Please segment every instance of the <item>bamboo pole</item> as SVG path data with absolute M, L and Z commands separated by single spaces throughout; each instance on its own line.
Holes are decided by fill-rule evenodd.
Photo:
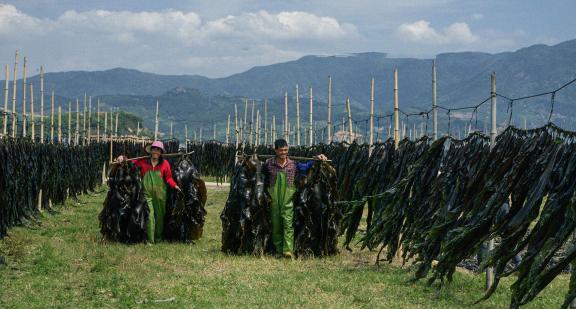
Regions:
M 119 112 L 118 108 L 116 112 L 115 123 L 115 128 L 114 133 L 115 137 L 118 137 L 118 132 L 119 116 Z
M 58 104 L 58 143 L 62 143 L 62 113 L 61 106 L 62 105 Z
M 213 126 L 213 139 L 215 142 L 216 138 L 216 134 L 217 136 L 216 131 L 216 123 L 214 123 Z
M 9 66 L 10 65 L 6 64 L 5 69 L 5 80 L 4 99 L 4 103 L 3 124 L 3 135 L 7 135 L 7 124 L 8 118 L 7 116 L 8 110 L 9 80 Z
M 86 127 L 86 117 L 87 99 L 87 95 L 85 92 L 84 96 L 83 107 L 83 126 L 82 135 L 84 138 L 85 140 L 87 132 Z
M 102 137 L 103 141 L 105 141 L 107 140 L 108 126 L 108 114 L 105 110 L 104 114 L 105 118 L 104 125 L 104 131 Z
M 79 125 L 80 121 L 79 112 L 79 101 L 77 97 L 76 99 L 76 125 L 74 139 L 74 144 L 77 145 L 78 145 L 79 139 Z
M 235 109 L 234 113 L 235 117 L 234 119 L 235 133 L 235 149 L 237 149 L 239 144 L 239 134 L 238 117 L 238 111 L 237 104 L 235 104 Z
M 155 124 L 155 127 L 154 140 L 158 140 L 158 130 L 159 122 L 158 124 L 159 118 L 159 102 L 157 99 L 156 106 Z
M 229 139 L 230 123 L 230 114 L 228 114 L 227 121 L 226 134 L 225 141 L 226 139 L 226 144 L 229 144 Z
M 327 129 L 327 138 L 330 143 L 332 141 L 332 137 L 331 126 L 332 128 L 331 119 L 331 101 L 332 83 L 332 79 L 330 75 L 328 77 L 328 110 Z M 312 139 L 312 133 L 310 138 Z
M 41 122 L 40 139 L 40 143 L 44 143 L 45 126 L 44 111 L 44 94 L 45 96 L 44 87 L 44 73 L 43 66 L 41 66 L 40 71 L 40 94 L 41 92 L 40 102 L 41 108 L 40 106 L 41 112 L 40 110 L 41 116 Z
M 286 90 L 284 96 L 285 109 L 284 126 L 284 137 L 289 144 L 289 131 L 288 127 L 289 123 L 288 116 L 288 95 Z
M 496 74 L 494 71 L 491 76 L 491 120 L 490 143 L 490 151 L 495 147 L 497 132 L 497 120 L 496 116 L 497 108 L 496 85 Z M 493 267 L 486 268 L 486 290 L 490 289 L 493 284 L 494 280 L 494 271 Z M 488 241 L 488 253 L 494 250 L 494 240 L 493 238 Z
M 272 140 L 273 140 L 271 144 L 273 144 L 276 139 L 276 122 L 275 115 L 273 115 L 271 128 L 272 132 Z
M 15 60 L 13 74 L 13 86 L 12 107 L 12 137 L 14 138 L 16 137 L 17 125 L 16 102 L 17 82 L 16 73 L 17 75 L 18 55 L 18 50 L 16 50 L 15 55 Z
M 185 126 L 185 148 L 186 150 L 184 151 L 188 152 L 188 127 L 186 123 Z
M 267 122 L 268 124 L 267 109 L 268 101 L 266 97 L 264 104 L 264 143 L 265 145 L 269 145 L 268 138 L 268 129 Z
M 353 136 L 353 132 L 352 115 L 351 113 L 350 100 L 348 96 L 346 99 L 346 104 L 348 117 L 349 129 L 349 143 L 352 143 L 354 139 Z
M 313 144 L 313 88 L 311 87 L 309 87 L 309 135 L 309 145 L 312 146 Z
M 195 128 L 194 130 L 194 143 L 196 143 L 197 139 L 197 133 Z
M 92 103 L 92 98 L 93 97 L 89 96 L 88 111 L 88 143 L 91 143 L 91 137 L 92 139 L 91 132 L 91 121 Z
M 394 69 L 394 114 L 395 122 L 394 135 L 394 139 L 395 149 L 399 148 L 398 147 L 399 141 L 399 117 L 398 96 L 398 71 L 396 66 Z
M 54 128 L 55 122 L 54 118 L 55 112 L 55 105 L 54 94 L 54 90 L 52 90 L 51 97 L 51 113 L 50 132 L 50 143 L 53 144 L 54 142 Z
M 433 115 L 432 119 L 433 123 L 433 140 L 437 140 L 437 93 L 436 72 L 436 65 L 435 60 L 433 60 L 432 73 L 432 109 Z
M 100 130 L 100 98 L 98 98 L 97 101 L 97 142 L 99 143 L 101 139 Z
M 245 134 L 247 121 L 248 109 L 248 98 L 245 98 L 245 108 L 244 119 L 241 126 L 241 138 L 243 144 L 245 141 Z
M 30 102 L 31 106 L 30 110 L 31 116 L 31 136 L 32 142 L 35 142 L 35 123 L 34 106 L 33 85 L 34 84 L 30 83 Z
M 257 111 L 256 118 L 256 133 L 255 131 L 256 135 L 255 144 L 257 146 L 259 146 L 260 137 L 259 124 L 260 113 L 258 109 Z
M 254 107 L 255 103 L 253 98 L 252 100 L 251 111 L 250 126 L 249 137 L 249 141 L 250 145 L 253 145 L 254 143 L 254 137 L 253 139 L 254 131 Z
M 22 114 L 23 118 L 22 131 L 22 135 L 24 138 L 27 134 L 27 119 L 26 102 L 27 88 L 26 77 L 27 61 L 26 57 L 23 57 L 23 109 Z
M 69 106 L 68 111 L 68 127 L 67 131 L 68 131 L 67 139 L 68 145 L 70 145 L 72 141 L 71 138 L 71 121 L 72 107 L 72 103 L 70 100 L 68 106 Z
M 300 107 L 299 96 L 299 92 L 298 83 L 296 86 L 296 114 L 297 119 L 296 130 L 296 135 L 297 145 L 299 146 L 301 145 L 300 140 Z
M 200 127 L 199 132 L 199 136 L 200 140 L 199 138 L 200 143 L 202 143 L 203 137 L 203 129 L 204 128 Z
M 370 102 L 370 118 L 369 139 L 369 155 L 370 157 L 373 149 L 373 141 L 374 121 L 374 78 L 371 79 Z
M 171 121 L 170 124 L 170 137 L 172 140 L 173 136 L 173 121 Z

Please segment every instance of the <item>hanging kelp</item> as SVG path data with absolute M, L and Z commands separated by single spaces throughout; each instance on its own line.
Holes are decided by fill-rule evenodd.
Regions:
M 256 155 L 249 157 L 241 158 L 236 166 L 234 174 L 231 180 L 231 186 L 228 198 L 220 217 L 222 222 L 222 251 L 231 254 L 251 254 L 260 255 L 267 251 L 270 247 L 271 231 L 271 225 L 269 211 L 271 200 L 266 191 L 265 186 L 264 175 L 262 171 L 262 164 Z
M 205 219 L 206 211 L 204 207 L 207 197 L 207 193 L 204 181 L 200 179 L 199 173 L 188 157 L 181 157 L 174 166 L 173 171 L 173 178 L 181 189 L 181 193 L 171 188 L 170 195 L 167 200 L 166 219 L 166 227 L 164 231 L 164 238 L 170 240 L 177 240 L 187 242 L 197 240 L 202 236 Z
M 312 255 L 317 256 L 326 256 L 338 254 L 338 248 L 337 248 L 340 220 L 342 216 L 340 210 L 336 204 L 338 197 L 336 170 L 326 162 L 316 162 L 308 172 L 308 175 L 299 181 L 293 198 L 294 212 L 294 234 L 295 232 L 294 245 L 296 256 Z
M 125 163 L 113 165 L 110 171 L 108 182 L 109 190 L 104 202 L 104 206 L 99 216 L 100 224 L 100 231 L 105 238 L 112 241 L 117 241 L 130 243 L 146 241 L 146 227 L 149 216 L 149 211 L 140 177 L 140 173 L 136 167 L 130 162 Z

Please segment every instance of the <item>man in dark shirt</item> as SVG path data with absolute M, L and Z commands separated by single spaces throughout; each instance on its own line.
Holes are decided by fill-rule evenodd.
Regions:
M 267 160 L 264 164 L 264 171 L 267 177 L 267 189 L 272 199 L 271 211 L 272 231 L 272 240 L 276 253 L 285 255 L 284 257 L 292 258 L 294 233 L 293 226 L 293 211 L 292 196 L 295 192 L 294 183 L 297 173 L 304 176 L 313 164 L 313 160 L 303 163 L 298 163 L 288 158 L 288 143 L 283 139 L 277 139 L 274 144 L 276 156 Z M 320 154 L 316 158 L 322 160 L 327 160 L 326 156 Z

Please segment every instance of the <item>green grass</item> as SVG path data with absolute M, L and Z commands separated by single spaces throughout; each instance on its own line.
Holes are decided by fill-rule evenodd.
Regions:
M 482 295 L 484 277 L 466 272 L 457 272 L 454 282 L 441 288 L 437 286 L 428 287 L 424 282 L 408 283 L 414 272 L 395 265 L 381 264 L 379 268 L 373 264 L 375 253 L 356 250 L 352 253 L 344 251 L 338 256 L 326 259 L 312 259 L 292 261 L 270 257 L 228 256 L 220 252 L 220 226 L 219 215 L 227 195 L 227 188 L 209 190 L 208 214 L 204 237 L 194 245 L 165 243 L 154 245 L 126 245 L 101 241 L 97 218 L 105 192 L 81 197 L 81 205 L 72 202 L 58 209 L 61 213 L 54 215 L 44 214 L 40 226 L 17 227 L 10 230 L 9 236 L 0 242 L 0 255 L 6 256 L 7 266 L 0 266 L 0 308 L 27 308 L 52 307 L 75 308 L 114 307 L 287 307 L 314 307 L 459 308 L 468 306 Z M 556 308 L 562 303 L 569 276 L 558 277 L 528 308 Z M 506 279 L 492 298 L 474 307 L 481 308 L 506 308 L 509 301 L 509 286 L 512 280 Z

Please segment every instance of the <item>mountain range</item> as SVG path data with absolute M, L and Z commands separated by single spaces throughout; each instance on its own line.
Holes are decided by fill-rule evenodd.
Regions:
M 152 127 L 156 101 L 160 101 L 163 130 L 167 129 L 169 120 L 174 122 L 179 133 L 187 123 L 190 128 L 204 127 L 211 130 L 214 123 L 222 130 L 218 136 L 222 136 L 225 120 L 228 114 L 234 115 L 234 103 L 238 104 L 240 119 L 244 112 L 244 98 L 254 98 L 259 109 L 263 112 L 262 100 L 268 99 L 269 123 L 273 114 L 277 117 L 277 124 L 282 125 L 284 92 L 288 91 L 291 119 L 295 114 L 295 84 L 300 85 L 301 117 L 307 126 L 308 118 L 308 89 L 313 87 L 314 117 L 322 126 L 326 118 L 326 109 L 328 76 L 332 77 L 333 123 L 344 116 L 344 101 L 348 96 L 352 102 L 354 119 L 364 119 L 368 114 L 370 102 L 370 78 L 375 78 L 375 114 L 385 115 L 393 110 L 393 69 L 398 68 L 399 97 L 400 109 L 407 114 L 429 110 L 431 106 L 431 77 L 432 59 L 390 58 L 384 53 L 371 52 L 336 56 L 307 56 L 288 62 L 256 67 L 244 72 L 221 78 L 211 78 L 195 75 L 162 75 L 121 68 L 93 72 L 81 71 L 45 73 L 45 89 L 55 91 L 59 103 L 84 97 L 84 93 L 98 98 L 108 107 L 115 106 L 144 118 L 147 127 Z M 553 90 L 576 77 L 576 39 L 551 46 L 535 45 L 514 51 L 494 54 L 475 52 L 460 52 L 439 54 L 435 57 L 437 72 L 438 104 L 443 107 L 474 106 L 490 96 L 490 73 L 496 72 L 497 92 L 511 98 L 519 97 Z M 508 100 L 499 97 L 498 122 L 502 127 L 508 120 L 511 109 L 513 113 L 512 122 L 523 125 L 523 120 L 530 126 L 543 125 L 548 119 L 551 107 L 551 95 L 515 102 L 511 108 Z M 576 83 L 556 93 L 552 121 L 573 130 L 576 111 L 571 104 L 576 96 Z M 447 129 L 448 117 L 452 127 L 487 121 L 489 114 L 488 103 L 479 108 L 476 116 L 471 109 L 450 112 L 450 118 L 445 109 L 439 109 L 441 128 Z M 413 117 L 404 120 L 411 123 L 425 121 L 424 117 Z M 39 78 L 37 74 L 27 80 L 38 88 Z M 382 119 L 381 126 L 387 127 L 386 120 Z M 18 84 L 21 93 L 21 80 Z M 21 104 L 20 94 L 17 102 Z

